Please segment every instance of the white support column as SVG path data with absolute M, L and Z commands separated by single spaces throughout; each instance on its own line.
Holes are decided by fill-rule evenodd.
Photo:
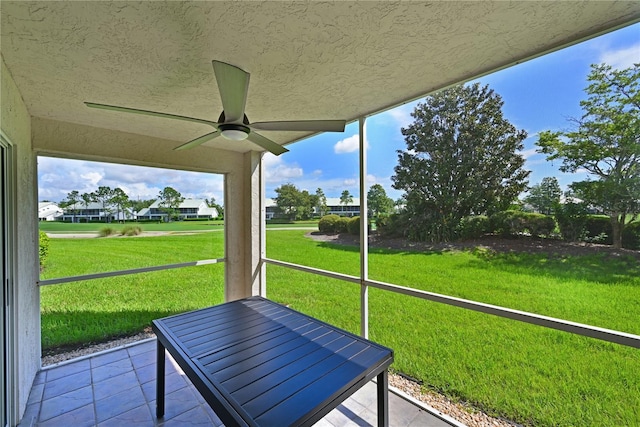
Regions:
M 260 272 L 259 279 L 259 295 L 267 299 L 266 276 L 266 265 L 263 260 L 266 256 L 266 213 L 265 194 L 266 190 L 265 179 L 265 169 L 263 159 L 265 155 L 260 155 L 259 172 L 259 193 L 260 215 L 259 221 L 260 231 L 260 242 L 259 265 Z
M 261 170 L 260 166 L 261 154 L 253 151 L 244 154 L 240 171 L 228 173 L 225 177 L 225 266 L 226 270 L 225 279 L 225 302 L 260 294 L 263 281 L 261 254 L 262 250 L 261 200 Z
M 361 336 L 368 339 L 368 286 L 366 282 L 368 279 L 368 216 L 367 193 L 367 185 L 366 181 L 367 171 L 367 165 L 366 161 L 367 157 L 366 148 L 365 125 L 365 117 L 359 118 L 359 151 L 360 195 L 360 268 L 361 294 L 360 298 L 361 314 Z

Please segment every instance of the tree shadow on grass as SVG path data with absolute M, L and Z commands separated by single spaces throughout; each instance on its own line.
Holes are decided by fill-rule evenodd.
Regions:
M 640 264 L 634 257 L 624 257 L 614 258 L 605 254 L 575 256 L 571 255 L 521 253 L 513 252 L 500 253 L 494 251 L 477 248 L 470 251 L 476 258 L 468 263 L 470 267 L 479 269 L 498 270 L 516 274 L 522 274 L 534 276 L 545 276 L 568 281 L 583 281 L 611 285 L 640 286 Z

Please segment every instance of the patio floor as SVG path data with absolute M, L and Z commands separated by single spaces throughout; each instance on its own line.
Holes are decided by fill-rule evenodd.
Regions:
M 161 420 L 155 419 L 155 392 L 156 340 L 152 339 L 45 368 L 38 373 L 31 391 L 26 412 L 19 427 L 76 426 L 222 426 L 221 421 L 203 400 L 195 388 L 169 356 L 166 368 L 166 384 L 165 417 Z M 376 407 L 376 385 L 369 383 L 317 423 L 317 427 L 368 426 L 377 424 Z M 420 407 L 390 390 L 389 396 L 390 426 L 443 427 L 460 426 L 461 424 L 447 422 L 429 413 L 424 407 Z

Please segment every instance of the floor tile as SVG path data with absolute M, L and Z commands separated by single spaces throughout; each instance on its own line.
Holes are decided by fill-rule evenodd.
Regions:
M 131 356 L 131 360 L 134 367 L 139 368 L 153 364 L 155 366 L 157 356 L 155 351 L 146 351 L 148 352 L 139 353 Z
M 37 427 L 57 427 L 62 426 L 85 427 L 90 427 L 95 426 L 95 416 L 93 404 L 89 404 L 69 412 L 66 412 L 58 416 L 42 422 L 37 423 Z
M 144 384 L 148 382 L 156 379 L 156 367 L 155 363 L 150 365 L 144 366 L 140 368 L 135 368 L 135 372 L 140 383 L 140 384 Z
M 51 368 L 46 369 L 47 375 L 46 380 L 47 382 L 89 369 L 90 365 L 90 361 L 87 359 L 78 361 Z
M 145 342 L 141 343 L 127 347 L 126 349 L 130 357 L 151 351 L 155 353 L 157 346 L 157 341 L 155 340 Z
M 163 424 L 162 423 L 163 427 L 202 426 L 211 426 L 211 420 L 205 412 L 200 406 L 197 406 L 171 419 L 167 419 Z
M 98 427 L 121 427 L 125 426 L 146 427 L 152 427 L 156 425 L 154 418 L 149 410 L 148 405 L 145 404 L 140 406 L 102 422 L 98 424 Z
M 105 365 L 102 365 L 92 369 L 92 378 L 94 382 L 99 382 L 107 379 L 113 377 L 132 371 L 133 367 L 129 358 L 127 357 L 126 359 L 122 359 Z
M 74 410 L 80 408 L 93 402 L 94 399 L 91 385 L 83 388 L 58 396 L 42 401 L 40 413 L 40 421 L 44 421 Z
M 43 400 L 49 399 L 56 396 L 62 395 L 71 391 L 83 388 L 91 385 L 91 374 L 87 369 L 52 381 L 47 381 L 44 387 Z
M 91 358 L 90 360 L 92 369 L 94 368 L 112 363 L 116 361 L 128 358 L 128 352 L 124 349 L 118 349 L 118 350 L 107 352 Z
M 95 400 L 95 405 L 96 415 L 98 423 L 102 422 L 126 412 L 139 406 L 142 406 L 146 404 L 146 400 L 145 400 L 139 385 L 137 384 L 133 387 L 119 393 L 100 400 Z
M 134 371 L 130 371 L 123 374 L 109 378 L 103 381 L 94 383 L 94 395 L 96 400 L 100 400 L 119 393 L 132 387 L 132 385 L 137 385 L 137 377 Z

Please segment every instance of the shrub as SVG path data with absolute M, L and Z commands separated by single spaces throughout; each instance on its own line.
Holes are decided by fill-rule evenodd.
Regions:
M 184 218 L 183 220 L 188 222 L 195 221 L 195 222 L 202 221 L 209 221 L 210 219 L 211 218 L 207 218 L 203 217 L 204 218 Z
M 577 241 L 582 237 L 584 233 L 587 214 L 586 208 L 584 204 L 580 203 L 566 202 L 568 203 L 554 205 L 554 215 L 563 239 L 569 241 Z
M 318 224 L 318 228 L 320 232 L 325 233 L 333 233 L 337 232 L 336 227 L 337 222 L 340 220 L 340 216 L 333 214 L 324 216 L 319 220 Z
M 99 234 L 100 237 L 106 237 L 111 235 L 115 233 L 117 231 L 110 227 L 102 227 L 104 228 L 100 229 Z
M 41 268 L 44 265 L 47 257 L 48 256 L 50 240 L 47 234 L 43 231 L 39 231 L 39 263 Z
M 524 219 L 525 221 L 525 227 L 529 232 L 532 236 L 543 237 L 551 235 L 555 228 L 556 224 L 553 217 L 546 215 L 534 213 L 525 213 Z
M 384 236 L 391 237 L 404 236 L 404 227 L 402 221 L 402 214 L 396 213 L 389 215 L 383 215 L 379 216 L 376 220 L 376 228 L 379 233 Z
M 350 221 L 350 217 L 339 217 L 338 221 L 336 223 L 335 228 L 335 232 L 338 233 L 347 233 L 348 231 L 348 226 Z
M 482 215 L 476 216 L 470 216 L 466 217 L 461 220 L 457 230 L 457 234 L 460 239 L 473 239 L 481 237 L 490 231 L 489 222 L 489 217 Z
M 526 218 L 525 220 L 526 213 L 519 211 L 510 211 L 503 211 L 495 213 L 489 217 L 489 223 L 491 232 L 506 237 L 511 236 L 515 236 L 525 231 Z
M 120 234 L 124 236 L 132 236 L 139 235 L 142 231 L 141 227 L 137 226 L 126 226 L 121 230 Z
M 360 219 L 359 215 L 354 217 L 350 218 L 347 224 L 347 230 L 350 234 L 359 235 L 360 233 Z
M 585 226 L 586 234 L 584 240 L 611 245 L 613 243 L 612 234 L 613 232 L 610 217 L 599 215 L 590 215 L 586 217 Z
M 631 249 L 640 250 L 640 222 L 634 222 L 626 225 L 625 229 L 623 230 L 622 237 L 622 245 L 624 248 Z

